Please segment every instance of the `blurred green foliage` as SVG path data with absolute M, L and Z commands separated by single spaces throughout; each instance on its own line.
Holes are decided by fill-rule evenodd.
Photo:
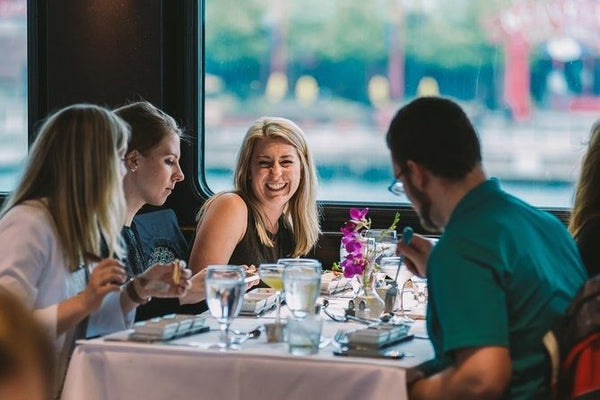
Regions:
M 315 75 L 321 86 L 329 89 L 332 95 L 364 102 L 367 98 L 366 88 L 368 79 L 375 74 L 387 75 L 388 61 L 392 52 L 398 52 L 412 67 L 435 75 L 435 71 L 454 70 L 455 81 L 472 74 L 472 70 L 492 70 L 502 62 L 497 45 L 492 43 L 483 23 L 509 4 L 510 0 L 422 0 L 211 0 L 205 0 L 205 71 L 219 76 L 226 82 L 228 89 L 241 98 L 263 91 L 276 56 L 284 59 L 288 79 L 293 83 L 301 74 Z M 416 83 L 406 82 L 407 91 L 415 90 Z M 413 76 L 409 70 L 407 76 Z

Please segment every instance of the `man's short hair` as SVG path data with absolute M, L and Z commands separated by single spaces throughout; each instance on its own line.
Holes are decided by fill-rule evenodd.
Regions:
M 459 105 L 447 98 L 433 97 L 423 97 L 415 100 L 401 108 L 394 117 L 387 132 L 387 145 L 391 152 L 393 160 L 405 171 L 406 163 L 409 159 L 420 164 L 436 176 L 455 181 L 464 178 L 481 160 L 480 143 L 474 128 L 466 115 Z

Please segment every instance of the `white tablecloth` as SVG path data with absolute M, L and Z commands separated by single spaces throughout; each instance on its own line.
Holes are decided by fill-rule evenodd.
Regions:
M 384 360 L 332 356 L 333 347 L 329 345 L 313 356 L 300 357 L 287 354 L 287 344 L 268 344 L 264 336 L 246 341 L 240 351 L 221 352 L 207 347 L 217 342 L 216 322 L 209 318 L 213 331 L 176 340 L 171 344 L 147 344 L 107 341 L 101 338 L 79 342 L 71 360 L 62 396 L 62 400 L 141 399 L 151 400 L 202 399 L 284 399 L 288 400 L 345 399 L 406 399 L 406 369 L 433 357 L 430 341 L 423 339 L 423 321 L 417 321 L 411 330 L 419 337 L 399 345 L 409 356 L 399 360 Z M 236 319 L 231 328 L 246 331 L 273 319 L 249 317 Z M 350 329 L 360 327 L 360 325 L 337 323 L 324 318 L 323 336 L 327 341 L 339 328 Z M 199 347 L 185 347 L 190 344 Z

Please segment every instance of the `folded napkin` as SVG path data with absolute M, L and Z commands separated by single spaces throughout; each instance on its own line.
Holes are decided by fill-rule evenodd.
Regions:
M 406 316 L 413 319 L 418 320 L 425 320 L 426 318 L 426 304 L 422 304 L 418 306 L 413 308 L 406 311 Z
M 240 313 L 242 315 L 256 315 L 272 307 L 276 304 L 276 295 L 274 290 L 270 288 L 259 288 L 244 294 L 243 301 Z
M 321 284 L 320 291 L 322 295 L 330 295 L 350 289 L 352 289 L 352 287 L 349 280 L 342 275 L 337 275 L 332 272 L 327 272 L 321 275 Z

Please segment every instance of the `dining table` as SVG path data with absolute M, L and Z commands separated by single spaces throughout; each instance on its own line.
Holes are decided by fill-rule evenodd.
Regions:
M 269 399 L 304 400 L 317 399 L 338 400 L 347 399 L 407 399 L 406 382 L 412 380 L 418 365 L 433 358 L 434 354 L 422 319 L 409 320 L 411 339 L 394 345 L 394 349 L 404 354 L 400 359 L 388 359 L 342 356 L 333 354 L 340 345 L 333 339 L 337 332 L 364 329 L 365 325 L 353 321 L 343 322 L 335 321 L 320 312 L 323 321 L 321 340 L 318 353 L 304 356 L 291 355 L 285 342 L 269 343 L 264 333 L 241 344 L 240 349 L 224 351 L 214 348 L 219 339 L 218 322 L 207 313 L 203 314 L 210 331 L 171 340 L 146 343 L 127 340 L 131 331 L 125 331 L 102 337 L 78 341 L 70 362 L 61 398 L 65 400 L 98 400 L 143 399 L 147 400 L 228 399 L 264 400 Z M 237 317 L 231 324 L 232 331 L 247 332 L 275 321 L 274 311 L 263 314 Z M 343 296 L 328 299 L 328 312 L 343 316 L 343 307 L 349 300 Z M 282 307 L 282 319 L 287 317 L 286 307 Z

